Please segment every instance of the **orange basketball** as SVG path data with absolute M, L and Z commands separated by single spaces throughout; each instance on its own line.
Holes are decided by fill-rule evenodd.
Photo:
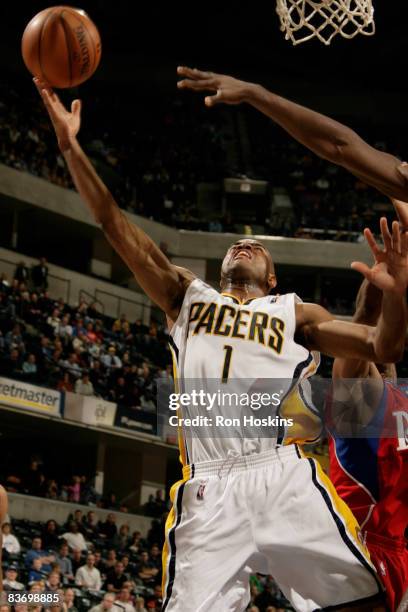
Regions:
M 90 78 L 98 66 L 101 56 L 101 42 L 99 33 L 97 28 L 84 11 L 66 6 L 58 6 L 48 8 L 40 12 L 29 22 L 24 31 L 22 39 L 22 53 L 24 61 L 29 71 L 34 75 L 47 82 L 50 86 L 58 88 L 68 88 L 76 86 Z

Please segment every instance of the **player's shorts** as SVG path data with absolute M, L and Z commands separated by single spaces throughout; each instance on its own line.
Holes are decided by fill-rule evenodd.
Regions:
M 244 611 L 249 602 L 249 575 L 255 572 L 272 575 L 295 609 L 306 612 L 374 599 L 384 592 L 362 539 L 357 522 L 348 507 L 338 496 L 331 482 L 316 461 L 302 456 L 295 444 L 264 453 L 229 458 L 225 460 L 190 465 L 183 469 L 184 480 L 173 486 L 171 494 L 173 505 L 166 524 L 166 539 L 163 551 L 163 612 L 217 612 Z
M 393 612 L 398 608 L 404 594 L 408 588 L 408 553 L 404 539 L 396 540 L 374 533 L 366 532 L 366 541 L 372 561 L 377 569 L 378 574 L 386 590 L 387 601 L 390 611 Z

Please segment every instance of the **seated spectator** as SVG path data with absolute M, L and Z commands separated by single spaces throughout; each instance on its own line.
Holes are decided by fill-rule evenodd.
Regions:
M 74 579 L 72 564 L 71 560 L 69 556 L 69 549 L 68 544 L 64 543 L 60 545 L 58 554 L 56 560 L 61 570 L 61 573 L 63 577 L 70 581 Z
M 110 346 L 107 354 L 101 356 L 101 362 L 109 372 L 118 369 L 122 367 L 122 363 L 120 358 L 116 354 L 116 349 L 114 346 Z
M 67 487 L 69 496 L 69 501 L 79 503 L 81 499 L 81 477 L 75 474 L 72 478 L 72 483 Z M 80 527 L 80 523 L 77 521 L 71 521 L 76 523 L 78 530 L 81 531 Z
M 99 524 L 99 535 L 105 538 L 109 541 L 113 541 L 113 540 L 117 534 L 116 517 L 114 513 L 109 513 L 107 516 L 105 521 Z
M 80 533 L 84 533 L 83 526 L 82 527 L 83 519 L 83 511 L 80 509 L 76 509 L 72 514 L 72 512 L 68 515 L 68 519 L 67 520 L 66 525 L 69 526 L 70 522 L 75 521 L 78 525 Z M 80 477 L 78 477 L 80 480 L 81 481 Z
M 42 257 L 40 260 L 38 265 L 34 266 L 31 271 L 31 276 L 33 283 L 35 287 L 38 292 L 46 291 L 48 287 L 48 269 L 46 257 Z
M 69 531 L 65 532 L 61 537 L 66 541 L 69 547 L 73 550 L 87 551 L 87 545 L 83 535 L 79 531 L 77 523 L 72 520 L 69 526 Z
M 45 549 L 50 550 L 57 550 L 60 545 L 60 540 L 58 534 L 58 530 L 57 526 L 56 521 L 51 519 L 46 522 L 44 529 L 42 533 L 42 542 Z
M 156 577 L 159 571 L 150 560 L 147 551 L 143 551 L 140 556 L 140 561 L 137 567 L 137 576 L 141 579 L 144 585 L 153 584 Z
M 1 371 L 3 376 L 10 377 L 17 377 L 22 374 L 22 363 L 20 353 L 16 348 L 10 351 L 9 355 L 5 355 L 1 362 Z
M 73 334 L 73 328 L 69 321 L 70 321 L 70 316 L 71 315 L 67 314 L 62 317 L 61 321 L 57 330 L 57 335 L 61 338 L 66 342 L 68 342 L 71 338 Z
M 45 591 L 48 592 L 54 592 L 58 590 L 60 588 L 61 584 L 61 578 L 60 573 L 56 571 L 52 571 L 48 576 L 48 578 L 45 585 Z
M 91 539 L 97 535 L 98 529 L 98 525 L 96 516 L 95 512 L 91 510 L 82 518 L 82 522 L 83 530 L 87 538 Z
M 23 283 L 27 284 L 29 279 L 29 269 L 24 261 L 22 261 L 17 264 L 14 274 L 13 278 L 19 282 L 17 283 Z
M 154 543 L 150 550 L 149 557 L 150 560 L 154 567 L 155 567 L 160 570 L 162 561 L 161 560 L 161 551 L 158 545 Z
M 29 378 L 34 379 L 37 372 L 36 356 L 33 354 L 29 354 L 26 360 L 23 362 L 22 367 L 22 372 L 25 374 L 25 378 Z
M 107 557 L 104 563 L 105 565 L 106 571 L 108 571 L 113 568 L 117 562 L 117 558 L 116 551 L 112 549 L 108 551 Z
M 79 568 L 76 573 L 75 578 L 75 583 L 79 586 L 89 589 L 98 591 L 101 589 L 102 583 L 100 571 L 94 566 L 95 562 L 95 556 L 92 554 L 87 554 L 86 564 Z
M 30 585 L 34 582 L 42 580 L 48 573 L 44 568 L 41 558 L 38 557 L 33 560 L 31 568 L 28 574 L 28 584 Z
M 75 575 L 78 568 L 82 566 L 84 562 L 82 555 L 82 551 L 79 549 L 74 549 L 71 557 L 72 565 L 73 575 Z
M 110 569 L 107 573 L 106 578 L 104 584 L 104 590 L 112 592 L 118 592 L 122 589 L 123 585 L 128 579 L 127 575 L 124 572 L 124 567 L 122 561 L 117 561 L 113 569 Z
M 33 566 L 35 560 L 38 559 L 41 561 L 41 565 L 39 567 L 42 571 L 42 576 L 43 573 L 48 574 L 51 570 L 51 563 L 55 561 L 55 556 L 51 554 L 47 554 L 45 550 L 42 549 L 42 541 L 40 537 L 34 537 L 32 541 L 32 547 L 27 553 L 25 557 L 25 565 L 27 569 L 31 569 Z
M 148 597 L 147 602 L 148 610 L 151 606 L 152 608 L 152 602 L 154 605 L 154 609 L 159 610 L 161 610 L 163 602 L 162 597 L 162 589 L 160 584 L 155 584 L 154 589 L 153 595 Z
M 60 379 L 57 384 L 57 390 L 67 392 L 72 392 L 74 391 L 74 387 L 71 381 L 70 375 L 68 371 L 66 371 Z
M 8 332 L 5 336 L 5 344 L 9 351 L 16 349 L 24 354 L 25 349 L 25 345 L 24 343 L 20 325 L 16 324 L 11 331 Z
M 129 546 L 129 550 L 134 553 L 138 554 L 141 550 L 145 548 L 145 542 L 142 540 L 140 531 L 135 531 L 132 535 L 131 542 Z
M 2 524 L 2 548 L 6 550 L 10 554 L 19 554 L 21 549 L 20 544 L 16 536 L 11 533 L 11 525 L 8 521 Z
M 138 596 L 135 600 L 135 612 L 148 612 L 145 606 L 145 601 L 143 597 Z
M 74 589 L 70 588 L 66 588 L 65 591 L 64 596 L 65 612 L 78 612 L 77 608 L 75 606 L 75 594 Z
M 120 528 L 119 533 L 116 540 L 116 544 L 118 548 L 120 551 L 127 550 L 131 542 L 131 540 L 129 534 L 129 527 L 127 524 L 123 524 Z
M 115 607 L 117 612 L 135 612 L 135 609 L 132 603 L 131 593 L 129 588 L 122 587 L 115 601 Z M 116 604 L 120 604 L 120 606 L 116 605 Z
M 89 612 L 108 612 L 112 611 L 113 605 L 114 605 L 115 597 L 114 593 L 106 593 L 101 603 L 90 608 Z
M 3 584 L 4 590 L 8 591 L 19 590 L 24 590 L 24 584 L 17 581 L 18 575 L 18 570 L 17 565 L 13 564 L 6 568 L 6 576 L 4 580 L 3 579 Z
M 78 363 L 78 356 L 74 353 L 70 353 L 67 359 L 61 361 L 61 367 L 65 369 L 72 376 L 77 380 L 81 375 L 81 369 Z
M 105 573 L 106 571 L 106 566 L 104 561 L 102 558 L 102 554 L 100 550 L 95 550 L 94 553 L 95 561 L 94 566 L 100 571 L 101 575 Z
M 52 329 L 53 335 L 57 337 L 61 323 L 60 314 L 59 308 L 55 308 L 50 316 L 49 315 L 47 319 L 47 323 Z
M 87 396 L 94 396 L 94 390 L 92 382 L 90 380 L 88 372 L 84 372 L 81 378 L 78 379 L 75 384 L 75 393 Z

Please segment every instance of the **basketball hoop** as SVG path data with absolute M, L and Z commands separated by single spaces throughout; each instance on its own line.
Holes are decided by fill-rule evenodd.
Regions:
M 281 24 L 281 29 L 285 34 L 285 40 L 291 40 L 294 45 L 316 38 L 326 45 L 330 44 L 331 40 L 337 35 L 350 39 L 358 34 L 371 35 L 375 34 L 374 9 L 371 0 L 276 0 L 277 4 L 276 8 Z

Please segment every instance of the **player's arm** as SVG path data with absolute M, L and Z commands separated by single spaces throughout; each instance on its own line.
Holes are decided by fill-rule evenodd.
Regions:
M 398 222 L 394 222 L 390 233 L 386 219 L 382 217 L 380 225 L 384 244 L 383 250 L 377 245 L 370 230 L 365 229 L 365 236 L 375 258 L 375 264 L 370 268 L 362 262 L 353 262 L 352 267 L 363 274 L 366 280 L 382 291 L 381 307 L 376 327 L 358 323 L 335 320 L 323 307 L 315 304 L 297 304 L 297 332 L 303 339 L 306 346 L 311 349 L 316 349 L 329 356 L 378 363 L 394 363 L 400 360 L 403 354 L 407 319 L 406 302 L 408 251 L 408 238 L 406 233 L 400 234 Z
M 354 323 L 371 326 L 376 326 L 381 312 L 382 296 L 382 291 L 365 278 L 357 295 L 355 312 L 352 319 Z M 333 363 L 332 374 L 334 379 L 343 378 L 347 379 L 362 378 L 368 377 L 373 371 L 373 364 L 365 360 L 345 358 L 336 358 Z
M 210 107 L 220 103 L 233 104 L 248 103 L 273 120 L 294 138 L 319 156 L 345 168 L 389 197 L 398 198 L 408 202 L 408 166 L 395 157 L 372 147 L 350 128 L 328 117 L 279 96 L 259 85 L 239 80 L 229 76 L 216 74 L 183 67 L 178 67 L 178 74 L 185 78 L 177 83 L 180 88 L 216 93 L 205 98 L 206 105 Z
M 74 183 L 79 193 L 92 213 L 97 223 L 101 225 L 106 237 L 131 270 L 139 284 L 149 297 L 165 312 L 169 319 L 174 321 L 177 317 L 186 289 L 194 277 L 190 272 L 172 265 L 168 259 L 144 231 L 130 222 L 127 216 L 119 207 L 111 194 L 96 172 L 80 145 L 76 137 L 80 127 L 81 102 L 77 99 L 72 103 L 71 112 L 67 111 L 56 94 L 41 81 L 33 79 L 47 109 L 56 133 L 59 147 L 66 161 Z

